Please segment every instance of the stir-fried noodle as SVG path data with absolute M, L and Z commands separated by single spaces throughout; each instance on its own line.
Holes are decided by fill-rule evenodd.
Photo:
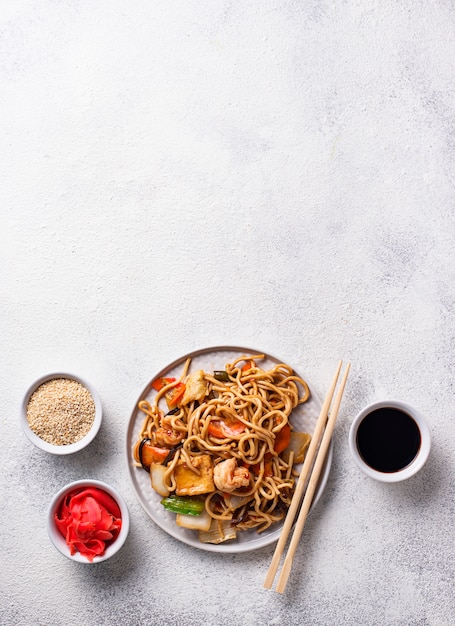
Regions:
M 296 460 L 295 453 L 289 446 L 292 430 L 289 420 L 292 410 L 309 399 L 310 393 L 307 383 L 293 373 L 292 367 L 280 363 L 265 371 L 255 363 L 263 359 L 263 355 L 241 357 L 226 365 L 224 370 L 212 373 L 200 371 L 188 375 L 190 359 L 186 363 L 179 379 L 162 379 L 152 403 L 141 401 L 138 408 L 146 414 L 134 451 L 136 461 L 144 466 L 141 446 L 148 446 L 153 466 L 162 465 L 162 480 L 164 488 L 169 494 L 183 494 L 204 500 L 206 511 L 212 519 L 225 521 L 238 530 L 255 528 L 260 532 L 284 517 L 291 500 L 295 481 L 293 465 Z M 183 474 L 184 483 L 178 482 Z M 167 410 L 162 410 L 166 400 Z M 170 410 L 173 400 L 176 406 Z

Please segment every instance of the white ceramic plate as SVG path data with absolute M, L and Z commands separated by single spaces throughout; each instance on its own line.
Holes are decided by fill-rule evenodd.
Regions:
M 150 476 L 144 469 L 136 467 L 133 457 L 132 451 L 145 416 L 138 408 L 139 401 L 148 399 L 151 403 L 154 395 L 151 384 L 158 376 L 180 376 L 186 359 L 192 357 L 190 371 L 201 369 L 206 371 L 223 370 L 226 364 L 241 356 L 264 354 L 262 351 L 249 348 L 223 346 L 204 349 L 190 353 L 176 360 L 154 375 L 144 389 L 137 401 L 129 422 L 126 443 L 127 466 L 134 491 L 141 505 L 154 522 L 170 535 L 184 543 L 203 550 L 222 553 L 237 553 L 249 551 L 264 547 L 278 540 L 281 530 L 282 524 L 278 524 L 259 534 L 255 530 L 239 532 L 235 540 L 219 544 L 206 544 L 199 541 L 197 532 L 178 527 L 175 522 L 175 514 L 164 509 L 160 503 L 161 497 L 150 487 Z M 294 409 L 290 418 L 295 430 L 313 433 L 322 403 L 314 393 L 306 377 L 297 372 L 308 383 L 311 391 L 310 400 Z M 331 445 L 313 501 L 312 508 L 317 503 L 327 482 L 332 460 L 332 447 Z M 260 360 L 260 366 L 266 369 L 284 361 L 267 354 L 265 360 Z

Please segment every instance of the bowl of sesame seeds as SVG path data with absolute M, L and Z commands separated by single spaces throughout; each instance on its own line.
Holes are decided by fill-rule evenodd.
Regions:
M 66 373 L 52 373 L 40 377 L 29 387 L 23 397 L 21 405 L 21 425 L 26 436 L 38 447 L 45 451 L 58 455 L 66 455 L 79 451 L 88 445 L 94 438 L 98 432 L 102 421 L 102 406 L 98 393 L 91 383 L 77 375 Z

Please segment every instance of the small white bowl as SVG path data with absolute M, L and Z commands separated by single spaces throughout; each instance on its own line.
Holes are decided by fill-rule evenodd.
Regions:
M 402 481 L 416 474 L 424 465 L 429 455 L 431 447 L 431 434 L 427 424 L 420 412 L 405 402 L 393 400 L 386 400 L 373 403 L 364 408 L 356 417 L 351 425 L 349 435 L 349 447 L 353 458 L 358 467 L 367 475 L 372 478 L 380 481 L 390 483 Z M 419 450 L 413 460 L 407 465 L 403 469 L 391 472 L 385 472 L 379 471 L 373 468 L 365 462 L 358 449 L 357 442 L 357 435 L 359 427 L 365 417 L 373 411 L 385 408 L 397 409 L 409 415 L 416 423 L 419 429 L 421 442 Z
M 79 451 L 86 447 L 94 439 L 98 432 L 102 421 L 102 406 L 100 398 L 96 390 L 91 383 L 77 375 L 59 372 L 43 375 L 32 383 L 25 393 L 22 400 L 20 410 L 20 417 L 22 428 L 25 434 L 34 445 L 47 452 L 57 455 L 68 455 Z M 73 380 L 80 383 L 90 392 L 95 404 L 95 416 L 94 421 L 90 430 L 86 435 L 75 443 L 64 445 L 54 445 L 42 439 L 31 429 L 27 419 L 27 408 L 30 398 L 39 386 L 48 381 L 61 378 Z
M 48 509 L 47 518 L 47 529 L 49 537 L 56 549 L 62 554 L 71 560 L 79 563 L 90 564 L 95 564 L 104 561 L 108 559 L 118 552 L 123 545 L 128 535 L 130 522 L 129 517 L 129 512 L 125 501 L 117 490 L 102 481 L 86 479 L 73 482 L 68 484 L 59 491 L 53 498 Z M 120 533 L 114 542 L 107 547 L 105 553 L 101 556 L 95 556 L 93 561 L 89 561 L 86 557 L 77 552 L 72 556 L 64 538 L 57 528 L 54 516 L 66 494 L 77 489 L 89 488 L 87 487 L 95 487 L 108 493 L 117 503 L 120 509 L 122 522 Z

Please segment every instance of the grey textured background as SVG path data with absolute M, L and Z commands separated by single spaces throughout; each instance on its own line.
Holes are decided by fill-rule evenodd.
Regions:
M 17 0 L 0 4 L 1 165 L 0 170 L 1 263 L 0 386 L 1 495 L 0 622 L 6 625 L 122 625 L 339 626 L 448 626 L 453 623 L 454 429 L 455 192 L 454 4 L 450 2 L 324 0 L 239 2 Z M 308 521 L 285 596 L 262 588 L 274 546 L 249 554 L 216 556 L 182 545 L 163 532 L 142 512 L 128 481 L 124 449 L 127 424 L 139 392 L 158 369 L 190 350 L 217 345 L 255 345 L 300 368 L 323 397 L 340 357 L 353 365 L 335 433 L 332 471 L 324 495 Z M 68 481 L 88 477 L 104 480 L 119 488 L 129 505 L 132 525 L 127 543 L 114 559 L 93 567 L 71 563 L 54 550 L 46 535 L 45 514 L 53 494 Z M 98 389 L 104 404 L 104 421 L 97 439 L 82 453 L 70 458 L 52 458 L 31 447 L 19 428 L 18 407 L 22 394 L 35 377 L 61 368 L 88 376 Z M 352 418 L 367 402 L 390 397 L 411 402 L 426 415 L 434 438 L 431 457 L 420 474 L 400 485 L 382 485 L 362 476 L 350 457 L 346 438 Z

